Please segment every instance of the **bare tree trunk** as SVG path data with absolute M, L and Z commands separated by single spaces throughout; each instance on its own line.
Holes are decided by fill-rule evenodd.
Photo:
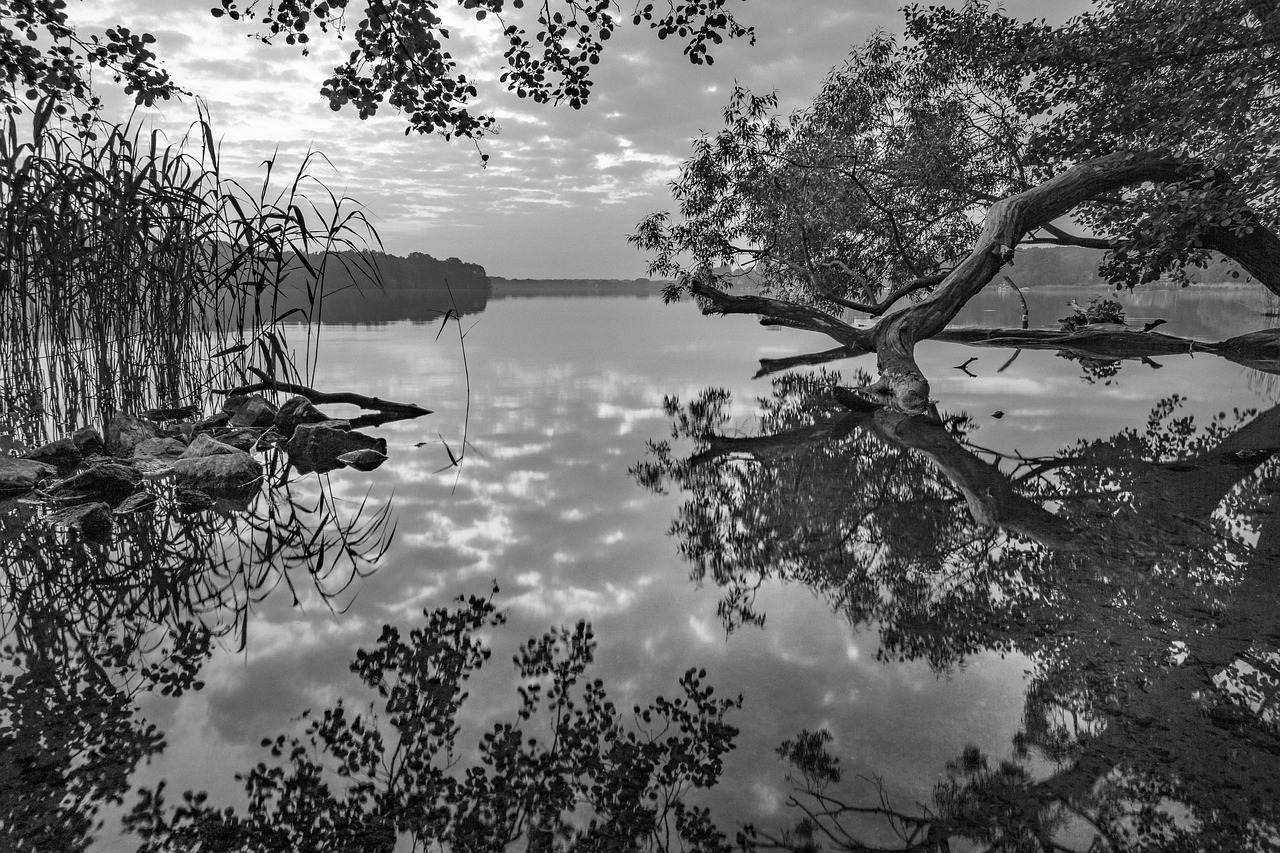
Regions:
M 925 412 L 929 397 L 929 384 L 914 359 L 915 344 L 944 330 L 971 298 L 983 289 L 1012 258 L 1016 245 L 1030 229 L 1058 219 L 1086 201 L 1130 185 L 1153 181 L 1176 180 L 1181 166 L 1174 157 L 1119 152 L 1079 164 L 1037 186 L 994 203 L 988 211 L 976 245 L 929 299 L 892 314 L 877 323 L 874 336 L 881 377 L 872 389 L 899 410 L 913 414 Z

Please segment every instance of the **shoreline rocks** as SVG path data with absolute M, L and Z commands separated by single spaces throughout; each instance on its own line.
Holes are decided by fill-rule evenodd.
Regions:
M 387 441 L 352 429 L 349 422 L 326 416 L 304 397 L 293 397 L 278 408 L 257 394 L 227 400 L 221 413 L 201 419 L 192 407 L 176 410 L 154 410 L 141 416 L 117 413 L 106 420 L 105 438 L 90 426 L 29 451 L 22 457 L 0 455 L 0 499 L 37 493 L 55 506 L 41 522 L 56 529 L 79 530 L 87 539 L 105 539 L 112 531 L 112 514 L 133 514 L 155 503 L 156 493 L 143 483 L 171 481 L 182 505 L 194 509 L 217 505 L 245 507 L 264 481 L 266 467 L 252 452 L 270 446 L 287 453 L 289 464 L 301 474 L 331 471 L 345 466 L 368 472 L 386 460 Z M 183 419 L 157 423 L 157 418 L 168 413 Z

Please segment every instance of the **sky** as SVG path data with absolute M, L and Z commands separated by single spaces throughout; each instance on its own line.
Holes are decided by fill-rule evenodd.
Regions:
M 277 168 L 292 176 L 310 150 L 323 153 L 325 160 L 311 160 L 311 171 L 328 186 L 360 203 L 390 254 L 424 253 L 482 264 L 490 275 L 512 278 L 633 278 L 645 275 L 647 258 L 625 242 L 639 220 L 653 211 L 672 209 L 669 186 L 696 136 L 719 129 L 721 112 L 736 82 L 756 92 L 777 91 L 783 113 L 804 107 L 827 73 L 877 29 L 901 32 L 899 4 L 865 0 L 749 0 L 731 5 L 743 24 L 755 27 L 756 43 L 728 42 L 714 52 L 714 66 L 691 66 L 675 40 L 659 41 L 650 31 L 625 25 L 609 43 L 596 75 L 593 99 L 582 110 L 536 104 L 507 93 L 500 82 L 502 41 L 495 21 L 475 22 L 446 0 L 455 57 L 480 90 L 477 106 L 495 113 L 501 130 L 480 143 L 490 159 L 486 169 L 471 142 L 404 133 L 405 123 L 391 109 L 363 122 L 352 109 L 333 112 L 318 92 L 324 79 L 353 43 L 315 33 L 309 58 L 288 45 L 264 45 L 249 37 L 255 27 L 210 16 L 211 0 L 98 0 L 70 10 L 83 30 L 117 24 L 156 35 L 155 52 L 179 84 L 195 96 L 143 111 L 139 117 L 177 139 L 196 116 L 195 97 L 204 100 L 221 146 L 223 169 L 233 177 L 262 180 L 261 162 L 278 151 Z M 1024 1 L 1005 4 L 1014 15 L 1061 18 L 1084 4 Z M 100 85 L 116 115 L 127 114 L 129 103 L 103 80 Z

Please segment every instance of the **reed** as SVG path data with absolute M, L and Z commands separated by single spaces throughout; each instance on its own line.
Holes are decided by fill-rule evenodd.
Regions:
M 51 102 L 41 102 L 30 114 L 6 116 L 0 135 L 0 394 L 0 417 L 20 442 L 31 443 L 115 412 L 199 402 L 212 382 L 242 382 L 253 367 L 277 378 L 295 380 L 315 366 L 326 264 L 356 265 L 352 277 L 377 285 L 377 268 L 360 249 L 380 247 L 377 235 L 358 205 L 329 191 L 312 170 L 324 158 L 310 152 L 285 183 L 279 180 L 276 154 L 264 161 L 261 182 L 253 186 L 224 176 L 209 117 L 202 107 L 189 132 L 174 144 L 132 121 L 98 128 L 94 134 L 77 133 L 55 120 Z M 303 288 L 307 309 L 279 312 L 285 288 Z M 307 339 L 300 354 L 286 340 L 285 323 L 304 322 Z

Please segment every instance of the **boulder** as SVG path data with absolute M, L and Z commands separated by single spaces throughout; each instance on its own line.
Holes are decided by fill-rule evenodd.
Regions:
M 317 423 L 331 420 L 306 398 L 301 396 L 294 396 L 285 402 L 278 411 L 275 420 L 276 429 L 287 438 L 291 437 L 298 425 L 306 423 Z
M 224 427 L 229 424 L 232 414 L 226 411 L 222 411 L 196 421 L 193 425 L 194 432 L 205 432 Z
M 93 466 L 48 486 L 49 494 L 61 500 L 79 503 L 87 501 L 104 501 L 113 507 L 131 495 L 142 479 L 139 472 L 128 466 L 115 461 L 107 461 Z
M 182 456 L 186 449 L 186 444 L 175 438 L 162 437 L 144 440 L 137 445 L 129 461 L 129 465 L 146 477 L 155 478 L 169 474 L 173 462 Z
M 194 511 L 210 509 L 216 505 L 216 500 L 208 494 L 198 489 L 188 488 L 177 488 L 175 495 L 178 505 L 185 511 Z
M 359 432 L 341 428 L 337 424 L 346 424 L 338 420 L 318 423 L 298 425 L 287 446 L 290 463 L 301 473 L 324 472 L 343 467 L 344 463 L 337 458 L 349 452 L 370 449 L 386 455 L 386 439 L 375 438 Z
M 337 461 L 347 466 L 360 471 L 371 471 L 377 468 L 388 458 L 386 454 L 370 448 L 346 452 L 336 457 Z
M 46 526 L 57 529 L 77 529 L 86 539 L 101 540 L 109 536 L 113 528 L 109 506 L 102 502 L 93 502 L 69 507 L 53 512 L 42 520 Z
M 251 452 L 255 449 L 262 437 L 262 431 L 258 429 L 244 428 L 236 429 L 232 428 L 218 433 L 218 440 L 223 443 L 235 449 L 246 452 Z
M 229 425 L 235 427 L 265 428 L 274 425 L 277 413 L 277 408 L 260 395 L 251 395 L 231 415 Z
M 163 461 L 171 462 L 183 456 L 188 446 L 178 438 L 160 437 L 145 440 L 136 445 L 132 454 L 132 458 L 151 458 Z
M 250 493 L 257 490 L 263 477 L 262 464 L 251 455 L 240 451 L 230 453 L 179 459 L 173 465 L 176 485 L 180 489 L 194 489 L 213 495 Z
M 26 493 L 35 488 L 43 479 L 54 476 L 57 472 L 53 466 L 36 460 L 18 458 L 6 455 L 0 457 L 0 496 Z
M 199 413 L 199 407 L 195 404 L 189 404 L 184 406 L 155 408 L 142 412 L 140 416 L 150 421 L 159 422 L 190 420 Z
M 157 498 L 155 494 L 146 490 L 137 490 L 113 509 L 113 515 L 130 515 L 148 509 L 156 504 Z
M 184 445 L 191 441 L 195 431 L 192 423 L 187 421 L 168 422 L 160 427 L 160 432 L 162 437 L 176 438 L 182 441 Z
M 84 457 L 94 456 L 103 454 L 105 449 L 102 437 L 96 429 L 87 426 L 75 431 L 69 438 Z
M 234 415 L 249 399 L 249 395 L 245 394 L 233 394 L 226 397 L 220 410 L 229 416 Z
M 209 456 L 231 454 L 244 451 L 216 439 L 206 434 L 200 434 L 182 451 L 181 458 L 201 458 Z
M 52 465 L 58 468 L 75 468 L 83 461 L 83 454 L 71 438 L 63 438 L 43 445 L 23 454 L 24 458 L 30 459 Z
M 146 439 L 158 437 L 159 433 L 158 428 L 152 423 L 133 415 L 118 413 L 111 416 L 106 425 L 105 451 L 108 455 L 118 457 L 129 457 L 137 445 Z

